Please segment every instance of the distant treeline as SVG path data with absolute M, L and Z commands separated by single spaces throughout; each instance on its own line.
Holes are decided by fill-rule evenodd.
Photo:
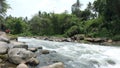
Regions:
M 120 0 L 96 0 L 92 3 L 89 2 L 89 3 L 86 9 L 82 11 L 83 10 L 75 10 L 70 14 L 69 14 L 66 12 L 60 14 L 52 13 L 48 13 L 39 11 L 37 14 L 35 14 L 29 21 L 26 16 L 26 18 L 19 18 L 10 16 L 6 17 L 2 17 L 4 16 L 1 14 L 0 23 L 4 23 L 7 29 L 8 28 L 9 28 L 11 32 L 11 34 L 27 36 L 29 35 L 30 36 L 36 35 L 41 36 L 48 36 L 61 35 L 66 37 L 70 37 L 75 35 L 78 34 L 84 34 L 85 36 L 94 37 L 99 37 L 112 38 L 114 40 L 120 40 Z

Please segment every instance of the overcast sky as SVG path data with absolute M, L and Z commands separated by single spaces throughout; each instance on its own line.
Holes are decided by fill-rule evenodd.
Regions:
M 77 1 L 75 0 L 7 0 L 7 2 L 11 7 L 13 9 L 9 9 L 7 13 L 7 15 L 11 15 L 17 17 L 26 17 L 26 16 L 30 18 L 32 16 L 38 12 L 39 11 L 53 12 L 54 11 L 56 13 L 61 13 L 65 11 L 66 9 L 70 14 L 71 10 L 71 5 Z M 88 3 L 88 2 L 92 2 L 95 0 L 80 0 L 80 2 L 84 5 L 80 8 L 84 9 Z

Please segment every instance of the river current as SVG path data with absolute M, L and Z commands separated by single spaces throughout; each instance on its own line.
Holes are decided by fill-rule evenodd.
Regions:
M 30 46 L 28 47 L 37 47 L 42 46 L 44 50 L 45 49 L 49 49 L 48 50 L 56 52 L 56 54 L 52 55 L 50 56 L 52 57 L 48 57 L 56 61 L 60 61 L 64 63 L 65 64 L 65 68 L 120 68 L 120 47 L 107 46 L 103 46 L 90 44 L 79 43 L 67 42 L 56 42 L 50 41 L 40 40 L 32 38 L 28 38 L 20 37 L 19 36 L 18 41 L 25 42 Z M 46 59 L 41 60 L 43 61 Z M 37 66 L 40 67 L 40 66 L 41 65 Z M 39 59 L 41 58 L 40 56 Z

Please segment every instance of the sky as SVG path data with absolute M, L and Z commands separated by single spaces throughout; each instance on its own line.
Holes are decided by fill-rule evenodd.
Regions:
M 26 17 L 30 18 L 35 14 L 39 12 L 37 11 L 43 11 L 41 12 L 45 11 L 48 12 L 61 13 L 65 11 L 66 9 L 70 14 L 71 12 L 71 5 L 75 3 L 77 1 L 75 0 L 7 0 L 7 3 L 10 5 L 11 9 L 8 9 L 7 14 L 7 15 L 11 15 L 15 17 L 24 17 L 28 16 Z M 86 9 L 86 7 L 89 2 L 93 2 L 95 0 L 81 0 L 79 1 L 83 4 L 82 5 L 81 9 L 83 10 L 85 7 Z

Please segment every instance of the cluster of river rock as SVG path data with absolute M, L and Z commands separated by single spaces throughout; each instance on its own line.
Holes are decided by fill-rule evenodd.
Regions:
M 40 51 L 39 54 L 49 54 L 49 50 L 44 50 L 42 47 L 30 48 L 25 43 L 16 41 L 17 40 L 10 40 L 6 34 L 7 33 L 1 32 L 0 33 L 0 68 L 29 68 L 29 66 L 38 66 L 36 65 L 40 64 L 40 60 L 36 58 L 37 56 L 36 51 L 40 50 L 38 51 Z M 61 62 L 57 62 L 46 66 L 40 67 L 38 68 L 64 68 L 64 64 Z M 11 65 L 12 64 L 14 65 Z

